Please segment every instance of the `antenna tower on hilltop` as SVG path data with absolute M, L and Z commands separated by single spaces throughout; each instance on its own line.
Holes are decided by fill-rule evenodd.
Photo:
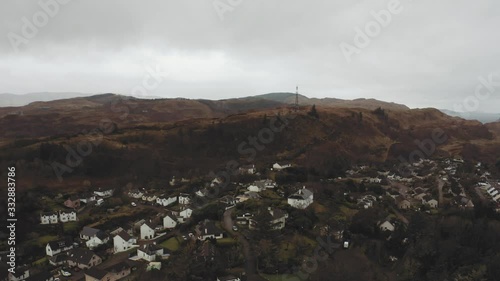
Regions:
M 295 111 L 297 111 L 299 106 L 299 101 L 298 103 L 299 97 L 299 93 L 298 86 L 296 86 L 296 91 L 295 102 L 294 107 Z

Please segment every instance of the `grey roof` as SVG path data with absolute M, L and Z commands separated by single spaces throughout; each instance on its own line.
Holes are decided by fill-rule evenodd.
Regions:
M 287 215 L 288 214 L 284 211 L 280 209 L 272 209 L 272 216 L 274 220 L 277 219 L 279 219 Z
M 295 199 L 300 199 L 304 200 L 306 199 L 313 194 L 309 189 L 303 188 L 299 190 L 291 196 L 290 197 L 290 198 Z
M 80 233 L 80 235 L 88 236 L 91 237 L 95 235 L 101 230 L 97 229 L 90 227 L 85 227 L 87 226 L 83 227 L 83 229 Z
M 125 231 L 121 231 L 116 235 L 122 238 L 123 240 L 127 241 L 131 239 L 131 236 Z
M 108 272 L 104 270 L 99 269 L 95 267 L 94 267 L 85 271 L 85 275 L 87 275 L 95 279 L 101 280 L 103 278 L 108 274 Z
M 65 248 L 73 245 L 73 241 L 72 238 L 69 237 L 65 238 L 48 242 L 48 244 L 53 251 Z
M 125 262 L 120 262 L 108 268 L 107 269 L 108 272 L 117 273 L 121 272 L 125 270 L 127 270 L 131 268 L 130 265 Z
M 202 234 L 203 235 L 218 235 L 223 234 L 223 231 L 221 230 L 216 226 L 214 221 L 208 221 L 210 220 L 203 222 L 202 229 L 201 228 Z
M 68 260 L 71 260 L 78 264 L 87 264 L 91 261 L 92 257 L 96 254 L 94 252 L 86 249 L 80 248 L 76 248 L 69 251 L 68 250 L 67 256 L 68 254 Z
M 161 249 L 161 248 L 154 244 L 143 244 L 139 249 L 143 252 L 144 252 L 149 255 L 154 255 L 157 253 L 155 252 Z

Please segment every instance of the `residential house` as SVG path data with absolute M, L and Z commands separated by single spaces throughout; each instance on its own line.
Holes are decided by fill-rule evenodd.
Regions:
M 288 204 L 295 208 L 301 209 L 305 209 L 306 208 L 311 204 L 313 203 L 313 192 L 308 189 L 305 188 L 305 185 L 303 188 L 298 190 L 295 194 L 291 195 L 288 199 Z
M 247 191 L 249 192 L 245 192 L 245 194 L 236 196 L 236 200 L 240 201 L 238 202 L 243 202 L 247 200 L 253 199 L 256 200 L 261 199 L 261 197 L 257 192 L 253 192 Z
M 59 240 L 53 241 L 48 242 L 46 246 L 46 255 L 51 257 L 63 252 L 73 249 L 73 241 L 71 238 L 67 237 Z
M 399 196 L 395 198 L 397 206 L 400 209 L 407 209 L 411 208 L 411 202 L 402 196 Z
M 81 232 L 80 233 L 80 239 L 87 241 L 91 239 L 93 237 L 97 235 L 101 230 L 94 228 L 85 226 Z
M 179 204 L 183 205 L 187 205 L 191 203 L 191 199 L 189 194 L 181 193 L 178 197 Z
M 201 222 L 200 222 L 197 227 L 196 231 L 198 235 L 198 239 L 203 241 L 209 238 L 212 238 L 219 239 L 223 238 L 223 231 L 221 230 L 216 226 L 214 221 L 206 220 Z
M 233 205 L 237 203 L 238 201 L 235 197 L 230 195 L 226 195 L 219 199 L 219 203 L 220 202 L 227 205 Z
M 140 219 L 140 220 L 133 222 L 132 225 L 133 230 L 140 230 L 140 227 L 147 221 L 144 219 Z
M 170 205 L 176 202 L 177 200 L 177 196 L 167 197 L 161 196 L 155 199 L 157 204 L 165 207 Z
M 175 228 L 177 224 L 177 220 L 175 216 L 171 213 L 168 213 L 163 219 L 163 227 L 166 229 L 170 229 Z
M 147 239 L 153 239 L 155 236 L 155 232 L 156 226 L 154 225 L 150 222 L 146 222 L 140 226 L 140 238 L 144 240 Z
M 103 189 L 99 188 L 98 190 L 94 191 L 94 194 L 100 197 L 111 197 L 113 195 L 114 191 L 113 189 Z
M 58 215 L 56 212 L 45 212 L 40 215 L 40 218 L 41 224 L 57 224 L 59 220 Z
M 137 255 L 138 257 L 147 261 L 151 262 L 155 261 L 157 256 L 162 256 L 164 253 L 164 249 L 154 244 L 144 244 L 137 249 Z
M 100 245 L 106 244 L 109 240 L 109 236 L 103 232 L 101 231 L 99 231 L 96 235 L 91 237 L 87 242 L 86 240 L 86 245 L 89 249 L 93 249 L 96 247 Z
M 474 208 L 474 206 L 473 202 L 469 198 L 462 196 L 456 196 L 454 199 L 455 204 L 462 208 Z
M 227 275 L 229 276 L 217 277 L 217 281 L 240 281 L 242 280 L 238 277 L 233 276 L 231 275 Z
M 372 183 L 381 183 L 382 181 L 382 179 L 378 178 L 369 178 L 368 177 L 367 182 Z
M 131 266 L 125 262 L 120 262 L 106 269 L 108 273 L 112 274 L 111 275 L 109 281 L 112 281 L 121 279 L 131 274 Z
M 120 262 L 104 270 L 95 268 L 95 267 L 85 271 L 85 281 L 114 281 L 119 280 L 131 274 L 131 268 L 128 264 L 124 262 Z
M 238 169 L 239 173 L 242 174 L 249 174 L 251 175 L 256 173 L 257 172 L 254 164 L 250 164 L 252 165 L 248 165 L 240 166 Z
M 236 217 L 236 224 L 241 225 L 247 225 L 249 224 L 249 220 L 254 216 L 250 213 L 246 213 L 244 214 Z
M 73 267 L 77 267 L 81 269 L 87 269 L 98 265 L 102 263 L 102 259 L 93 252 L 90 250 L 85 249 L 81 248 L 76 248 L 67 252 L 68 257 L 67 262 L 68 266 Z
M 13 273 L 9 271 L 8 277 L 8 281 L 18 281 L 25 280 L 30 277 L 30 274 L 29 269 L 25 268 L 18 268 L 16 269 L 15 269 L 14 273 Z
M 80 208 L 80 198 L 78 196 L 74 195 L 72 195 L 64 202 L 64 206 L 68 207 L 66 208 L 76 209 Z
M 271 216 L 271 218 L 269 222 L 269 226 L 270 226 L 272 230 L 280 230 L 284 228 L 285 227 L 286 219 L 288 218 L 288 214 L 285 212 L 279 209 L 274 209 L 270 207 L 269 206 L 268 210 Z M 253 219 L 252 218 L 253 216 L 248 218 L 248 221 L 249 229 L 255 229 L 259 226 L 257 226 L 257 222 Z
M 277 171 L 281 170 L 291 167 L 291 164 L 287 163 L 286 164 L 284 163 L 280 164 L 278 163 L 274 163 L 272 167 L 273 170 L 279 170 Z
M 114 253 L 118 253 L 121 252 L 126 251 L 132 248 L 135 244 L 137 242 L 135 238 L 131 236 L 126 232 L 125 231 L 121 231 L 113 237 Z
M 437 208 L 438 206 L 438 202 L 435 198 L 434 200 L 430 195 L 426 195 L 428 196 L 423 197 L 422 202 L 422 204 L 429 206 L 431 208 Z
M 395 226 L 389 221 L 387 220 L 383 222 L 384 223 L 379 224 L 379 229 L 382 231 L 388 231 L 393 232 L 395 230 Z
M 201 189 L 195 192 L 195 195 L 200 197 L 204 197 L 209 195 L 210 193 L 210 191 L 206 188 L 202 188 L 204 189 Z
M 89 204 L 89 203 L 94 202 L 97 200 L 96 195 L 92 193 L 84 193 L 79 196 L 81 204 L 82 203 Z
M 77 221 L 77 215 L 75 211 L 59 211 L 59 220 L 64 223 L 66 222 L 73 221 Z
M 133 190 L 132 190 L 128 192 L 128 196 L 135 199 L 139 199 L 142 198 L 143 194 L 144 193 L 137 189 Z
M 280 230 L 284 228 L 285 227 L 286 219 L 288 218 L 288 214 L 286 212 L 276 208 L 269 208 L 269 211 L 272 217 L 270 224 L 273 230 Z
M 186 219 L 190 218 L 193 212 L 193 210 L 191 208 L 187 208 L 183 210 L 179 213 L 179 215 L 181 218 Z
M 93 267 L 89 269 L 84 272 L 85 280 L 86 281 L 111 281 L 111 274 L 108 272 L 104 270 Z

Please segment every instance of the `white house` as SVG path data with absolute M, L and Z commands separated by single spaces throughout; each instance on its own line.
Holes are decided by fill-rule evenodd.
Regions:
M 179 204 L 186 205 L 190 204 L 191 200 L 191 199 L 189 194 L 181 193 L 178 197 Z
M 422 204 L 429 206 L 431 208 L 437 208 L 438 206 L 438 202 L 437 200 L 432 198 L 431 196 L 427 195 L 425 196 L 424 196 L 422 200 Z
M 252 165 L 247 165 L 239 167 L 238 170 L 240 174 L 254 174 L 256 173 L 256 169 L 254 164 L 250 164 Z
M 75 211 L 60 211 L 59 214 L 59 220 L 64 223 L 66 222 L 73 221 L 77 221 L 77 216 Z
M 170 229 L 175 228 L 177 224 L 177 220 L 176 219 L 173 215 L 169 214 L 167 214 L 163 219 L 163 227 L 166 229 Z
M 93 237 L 97 235 L 101 230 L 94 228 L 85 226 L 80 233 L 80 239 L 87 241 L 89 240 Z
M 7 280 L 10 281 L 18 281 L 25 280 L 30 277 L 30 273 L 29 269 L 23 268 L 24 269 L 18 268 L 17 267 L 13 273 L 9 271 L 9 272 Z
M 89 203 L 97 200 L 96 197 L 96 195 L 92 193 L 84 193 L 86 194 L 82 194 L 78 197 L 80 197 L 80 202 L 87 204 Z
M 58 215 L 57 213 L 53 212 L 50 212 L 46 213 L 42 213 L 40 216 L 41 225 L 42 224 L 57 224 L 59 220 Z
M 169 197 L 165 197 L 161 196 L 157 198 L 156 201 L 157 204 L 165 207 L 170 205 L 176 202 L 177 200 L 177 196 Z
M 391 232 L 395 230 L 395 226 L 390 222 L 388 221 L 386 221 L 382 223 L 379 226 L 380 230 L 385 231 L 391 231 Z
M 96 190 L 98 191 L 94 191 L 94 194 L 100 197 L 109 197 L 113 195 L 114 191 L 113 189 L 106 189 L 108 190 L 100 189 Z
M 221 230 L 216 226 L 214 221 L 206 220 L 199 223 L 196 231 L 198 235 L 198 239 L 203 241 L 209 238 L 212 238 L 219 239 L 223 238 L 223 231 Z
M 288 204 L 295 208 L 301 209 L 305 209 L 306 208 L 311 204 L 313 203 L 313 192 L 305 188 L 305 185 L 303 188 L 299 190 L 288 198 Z
M 104 232 L 101 231 L 96 234 L 96 235 L 92 237 L 87 241 L 86 242 L 86 246 L 90 249 L 92 249 L 100 245 L 107 243 L 109 240 L 109 236 L 104 233 Z
M 187 208 L 185 209 L 179 213 L 178 219 L 181 223 L 185 221 L 186 220 L 191 217 L 193 210 L 191 208 Z
M 117 253 L 122 252 L 128 250 L 132 248 L 136 242 L 135 238 L 130 236 L 127 232 L 123 231 L 122 231 L 113 237 L 114 253 Z
M 58 240 L 49 242 L 48 242 L 46 246 L 46 255 L 49 256 L 53 256 L 59 254 L 59 253 L 67 251 L 73 248 L 73 242 L 71 238 L 66 238 Z
M 272 189 L 276 187 L 276 183 L 274 181 L 267 179 L 263 180 L 254 181 L 254 183 L 247 188 L 249 191 L 254 192 L 259 192 L 266 189 Z
M 141 239 L 153 239 L 155 236 L 155 226 L 153 226 L 150 222 L 146 222 L 140 226 L 140 235 Z
M 151 262 L 155 261 L 157 256 L 162 256 L 164 253 L 164 249 L 153 244 L 146 244 L 141 246 L 137 249 L 137 256 L 141 259 Z
M 274 163 L 272 167 L 272 169 L 276 170 L 280 170 L 291 167 L 291 164 L 284 164 Z
M 143 193 L 139 190 L 133 190 L 129 192 L 128 191 L 128 196 L 135 199 L 140 199 L 143 195 Z

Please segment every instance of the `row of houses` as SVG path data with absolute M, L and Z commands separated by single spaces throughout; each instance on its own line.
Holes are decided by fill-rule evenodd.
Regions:
M 60 222 L 64 223 L 72 221 L 77 221 L 77 215 L 76 211 L 64 211 L 60 210 L 59 212 L 49 212 L 41 213 L 40 216 L 40 223 L 43 224 L 56 224 Z

